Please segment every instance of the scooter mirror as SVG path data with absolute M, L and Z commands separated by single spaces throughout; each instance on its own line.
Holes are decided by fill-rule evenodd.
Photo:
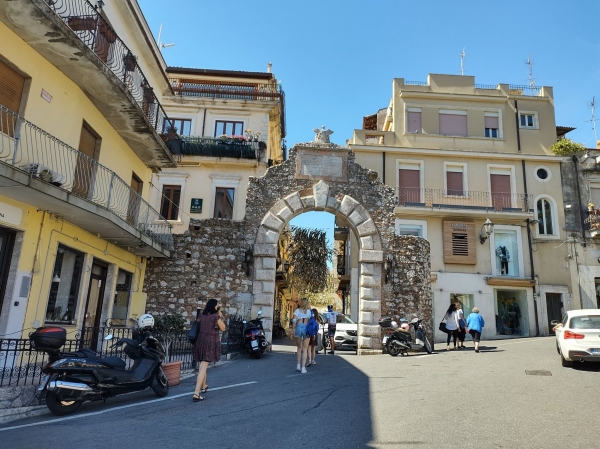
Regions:
M 245 324 L 248 322 L 245 320 L 242 321 L 244 325 Z
M 113 339 L 113 335 L 111 334 L 107 335 L 104 339 L 105 340 L 111 340 Z
M 259 310 L 258 312 L 258 316 L 261 316 L 262 314 L 262 310 Z

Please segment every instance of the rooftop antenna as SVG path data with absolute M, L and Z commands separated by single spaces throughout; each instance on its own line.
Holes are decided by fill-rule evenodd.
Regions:
M 591 104 L 591 116 L 592 130 L 593 128 L 595 142 L 598 142 L 598 138 L 597 136 L 595 122 L 595 95 L 592 99 Z
M 162 22 L 160 25 L 158 37 L 157 42 L 157 44 L 161 52 L 163 48 L 171 47 L 175 45 L 176 44 L 172 43 L 165 44 L 161 42 L 162 28 Z
M 529 87 L 533 90 L 537 89 L 533 76 L 532 70 L 532 66 L 533 64 L 531 60 L 529 55 L 528 54 L 528 59 L 526 65 L 528 65 L 529 75 Z
M 466 56 L 465 49 L 465 47 L 463 47 L 463 49 L 461 53 L 460 52 L 461 66 L 461 76 L 465 75 L 464 74 L 464 60 Z

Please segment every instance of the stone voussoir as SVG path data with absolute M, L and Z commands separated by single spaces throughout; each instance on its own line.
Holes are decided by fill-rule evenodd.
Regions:
M 277 244 L 255 244 L 253 248 L 254 256 L 258 256 L 275 257 L 277 256 Z
M 264 218 L 261 224 L 261 225 L 265 227 L 273 230 L 279 232 L 281 231 L 284 225 L 284 222 L 277 217 L 275 216 L 273 212 L 269 212 Z
M 372 250 L 362 250 L 361 248 L 359 258 L 360 263 L 361 262 L 365 262 L 382 263 L 383 261 L 383 253 L 382 251 Z

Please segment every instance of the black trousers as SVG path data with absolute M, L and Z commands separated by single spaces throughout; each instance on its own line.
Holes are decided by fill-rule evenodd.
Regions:
M 508 261 L 501 261 L 501 273 L 504 274 L 509 274 L 508 271 Z
M 457 331 L 458 340 L 462 343 L 463 345 L 466 337 L 466 329 L 461 327 L 460 327 Z
M 453 337 L 453 342 L 455 347 L 456 347 L 458 334 L 458 330 L 448 330 L 447 333 L 447 345 L 451 345 L 450 344 L 451 337 Z

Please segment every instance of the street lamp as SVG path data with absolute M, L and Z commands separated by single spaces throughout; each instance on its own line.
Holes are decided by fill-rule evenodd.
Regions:
M 394 260 L 392 253 L 388 253 L 386 260 L 384 263 L 385 279 L 385 283 L 388 283 L 390 274 L 393 270 Z
M 484 244 L 485 242 L 493 232 L 494 224 L 488 217 L 483 225 L 481 230 L 480 233 L 479 239 L 481 244 Z

